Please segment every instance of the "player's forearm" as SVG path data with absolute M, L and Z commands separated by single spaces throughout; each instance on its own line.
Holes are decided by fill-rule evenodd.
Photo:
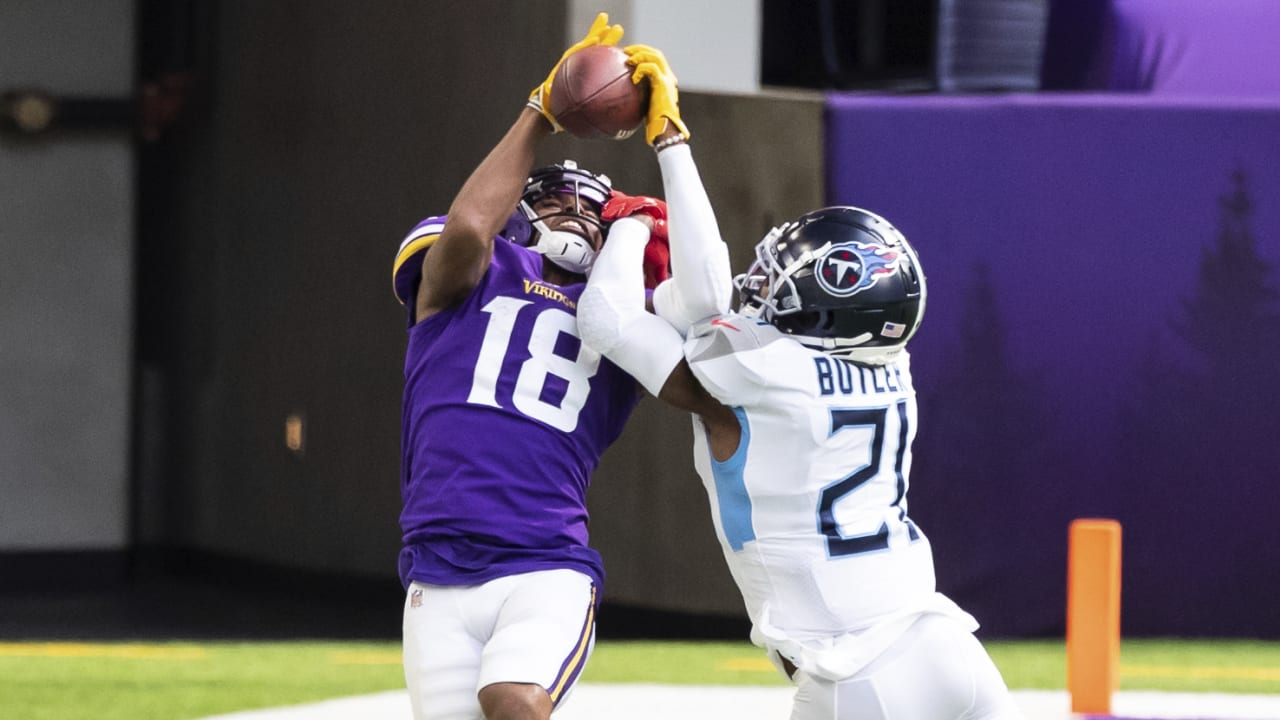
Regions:
M 677 144 L 658 153 L 667 204 L 673 285 L 663 291 L 679 295 L 673 300 L 688 324 L 728 311 L 732 292 L 732 285 L 727 247 L 721 238 L 716 217 L 687 144 Z
M 472 173 L 453 201 L 443 231 L 424 257 L 417 306 L 417 317 L 421 318 L 459 302 L 479 283 L 491 260 L 494 237 L 506 222 L 515 208 L 532 164 L 537 142 L 550 131 L 537 111 L 525 108 L 503 138 Z
M 448 220 L 457 232 L 488 243 L 505 224 L 516 207 L 534 161 L 537 143 L 550 132 L 547 124 L 535 110 L 524 108 L 515 122 L 504 136 L 466 180 L 449 209 Z
M 683 338 L 667 323 L 646 311 L 642 262 L 649 231 L 641 221 L 631 218 L 616 221 L 610 231 L 608 240 L 597 257 L 585 290 L 579 300 L 577 317 L 580 335 L 584 344 L 603 355 L 633 376 L 653 395 L 658 396 L 673 371 L 683 358 Z

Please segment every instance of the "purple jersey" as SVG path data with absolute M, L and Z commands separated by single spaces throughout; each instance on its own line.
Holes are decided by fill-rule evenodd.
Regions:
M 603 571 L 599 554 L 588 546 L 586 487 L 603 451 L 617 438 L 639 398 L 638 384 L 622 370 L 582 344 L 577 334 L 576 305 L 585 284 L 559 287 L 541 280 L 542 256 L 499 238 L 494 244 L 492 261 L 481 281 L 461 305 L 430 316 L 410 328 L 405 367 L 401 474 L 403 547 L 399 574 L 406 587 L 411 580 L 447 585 L 475 584 L 514 573 L 559 568 L 580 570 L 602 585 Z M 442 217 L 425 221 L 439 225 Z

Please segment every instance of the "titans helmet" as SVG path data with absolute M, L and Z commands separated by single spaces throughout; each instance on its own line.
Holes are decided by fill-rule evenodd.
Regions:
M 924 314 L 926 290 L 925 279 L 916 253 L 901 233 L 879 215 L 856 207 L 838 206 L 813 211 L 770 231 L 756 246 L 756 259 L 747 272 L 735 278 L 742 313 L 765 320 L 804 345 L 859 362 L 878 365 L 892 361 L 916 331 Z
M 596 175 L 578 167 L 574 161 L 566 160 L 562 163 L 536 169 L 529 177 L 519 204 L 519 209 L 532 228 L 526 246 L 545 256 L 561 268 L 577 274 L 586 274 L 594 262 L 596 251 L 590 240 L 573 232 L 550 229 L 545 222 L 548 218 L 558 215 L 572 215 L 604 232 L 604 225 L 597 217 L 612 193 L 610 178 L 604 175 Z M 572 194 L 574 201 L 569 207 L 556 213 L 538 216 L 533 208 L 537 201 L 553 193 Z M 583 212 L 585 207 L 591 207 L 595 216 Z

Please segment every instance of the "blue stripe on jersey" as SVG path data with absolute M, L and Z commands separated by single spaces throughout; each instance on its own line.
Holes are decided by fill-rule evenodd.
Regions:
M 594 583 L 591 588 L 591 599 L 586 617 L 578 640 L 569 656 L 562 665 L 558 674 L 548 691 L 554 707 L 560 702 L 566 692 L 575 682 L 584 667 L 588 657 L 594 632 L 596 599 L 597 590 Z
M 742 550 L 746 542 L 756 538 L 752 524 L 752 502 L 745 485 L 744 470 L 747 450 L 750 440 L 750 430 L 745 411 L 736 406 L 733 410 L 741 427 L 741 436 L 738 448 L 730 458 L 722 462 L 710 458 L 715 483 L 722 530 L 729 545 L 735 552 Z

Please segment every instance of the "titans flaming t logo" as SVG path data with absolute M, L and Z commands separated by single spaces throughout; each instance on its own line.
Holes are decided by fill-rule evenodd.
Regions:
M 816 277 L 820 286 L 831 295 L 839 297 L 849 297 L 874 286 L 881 277 L 890 276 L 898 271 L 901 254 L 888 246 L 876 243 L 855 242 L 833 245 L 817 262 Z

